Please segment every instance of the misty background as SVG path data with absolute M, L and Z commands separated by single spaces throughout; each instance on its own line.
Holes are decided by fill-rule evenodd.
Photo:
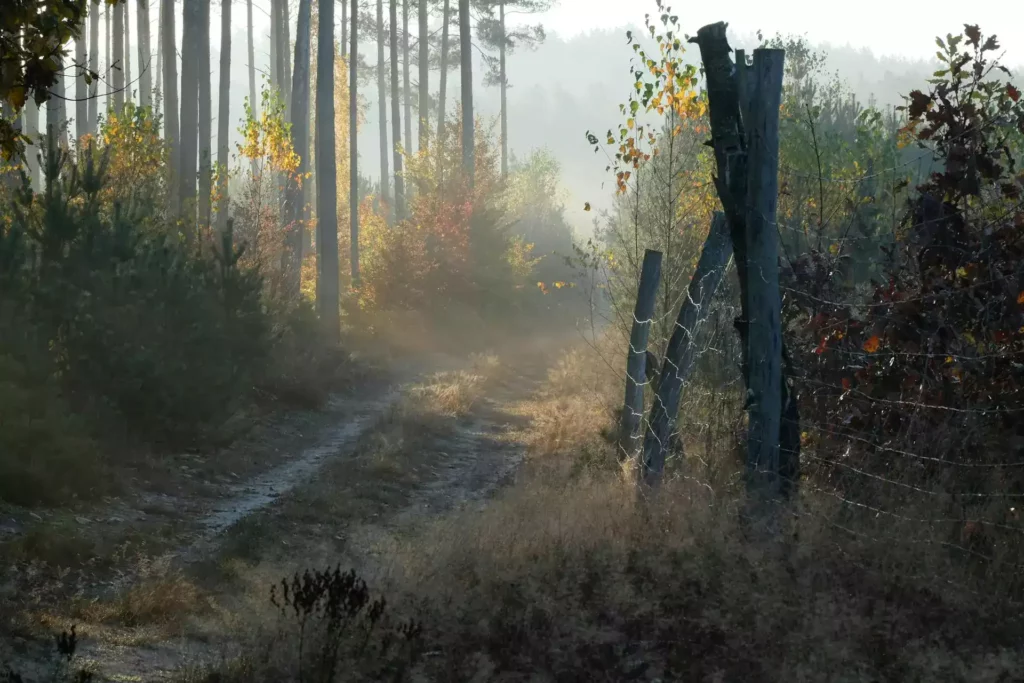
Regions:
M 619 122 L 619 104 L 625 101 L 630 86 L 629 65 L 633 56 L 625 37 L 627 30 L 643 36 L 644 14 L 657 11 L 654 0 L 560 0 L 552 10 L 537 14 L 508 14 L 509 27 L 541 24 L 547 37 L 536 49 L 516 48 L 508 57 L 509 150 L 513 158 L 526 158 L 532 149 L 547 148 L 561 164 L 567 221 L 578 234 L 590 235 L 599 210 L 610 207 L 612 195 L 605 155 L 595 153 L 584 137 L 589 129 L 601 133 Z M 937 68 L 935 36 L 960 31 L 965 23 L 976 23 L 1000 37 L 1003 63 L 1011 67 L 1024 64 L 1024 3 L 1006 0 L 969 4 L 933 3 L 927 15 L 917 6 L 895 7 L 881 0 L 859 2 L 860 13 L 845 13 L 841 21 L 829 19 L 827 3 L 791 0 L 781 8 L 745 0 L 728 8 L 679 8 L 683 23 L 691 31 L 706 23 L 729 18 L 730 46 L 751 50 L 761 42 L 757 37 L 801 37 L 826 58 L 823 71 L 835 74 L 862 103 L 874 102 L 879 107 L 898 106 L 907 92 L 923 86 Z M 246 3 L 234 0 L 232 19 L 233 25 L 230 94 L 233 159 L 248 90 L 248 62 L 246 52 Z M 359 95 L 364 122 L 359 131 L 360 174 L 376 180 L 380 175 L 376 76 L 373 68 L 363 68 L 360 75 Z M 486 67 L 478 38 L 474 34 L 474 103 L 477 115 L 498 136 L 499 88 L 485 86 Z M 269 0 L 253 0 L 256 70 L 266 75 L 270 58 Z M 448 114 L 454 112 L 461 96 L 457 62 L 448 77 Z M 219 92 L 220 34 L 211 30 L 212 83 Z M 376 42 L 360 35 L 360 51 L 364 63 L 375 68 Z M 151 35 L 157 35 L 158 13 L 155 0 L 150 10 Z M 335 41 L 341 40 L 341 5 L 335 12 Z M 440 72 L 431 70 L 431 98 L 436 98 Z M 367 3 L 362 19 L 375 18 L 375 3 Z M 440 32 L 440 16 L 431 16 L 430 33 Z M 413 63 L 411 78 L 415 112 L 417 72 Z M 213 4 L 211 22 L 219 23 L 220 2 Z M 290 35 L 294 36 L 297 11 L 292 7 Z M 133 62 L 138 58 L 134 32 L 131 36 Z M 136 8 L 130 7 L 130 26 L 134 28 Z M 694 63 L 700 63 L 696 47 L 689 53 Z M 181 23 L 179 15 L 177 44 L 181 45 Z M 133 79 L 138 80 L 138 65 L 133 63 Z M 596 212 L 583 211 L 588 201 Z M 104 39 L 101 35 L 101 67 Z M 217 144 L 214 124 L 213 145 Z

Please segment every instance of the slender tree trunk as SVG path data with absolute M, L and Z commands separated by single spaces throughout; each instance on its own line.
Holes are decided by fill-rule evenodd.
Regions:
M 156 42 L 156 67 L 154 77 L 154 106 L 155 110 L 162 110 L 163 93 L 164 89 L 163 84 L 163 49 L 162 40 L 164 17 L 164 5 L 166 0 L 159 0 L 158 17 L 158 34 Z
M 297 172 L 301 178 L 309 169 L 309 121 L 310 51 L 311 29 L 311 0 L 300 0 L 297 22 L 292 97 L 292 111 L 294 120 L 292 126 L 292 143 L 299 160 Z M 290 280 L 289 290 L 285 293 L 289 300 L 297 300 L 301 290 L 301 274 L 305 227 L 303 223 L 303 190 L 295 176 L 289 176 L 286 201 L 288 230 L 290 234 L 291 264 L 286 275 Z M 333 27 L 325 36 L 328 43 L 333 43 Z
M 402 147 L 406 152 L 412 153 L 414 149 L 412 137 L 411 96 L 410 78 L 409 31 L 409 0 L 403 0 L 402 33 L 402 64 L 404 116 L 404 137 Z
M 99 71 L 99 27 L 100 5 L 98 0 L 92 0 L 89 15 L 89 44 L 88 65 L 91 72 L 98 75 Z M 95 77 L 89 87 L 89 100 L 87 108 L 87 132 L 95 133 L 98 125 L 98 103 L 99 79 Z
M 184 0 L 182 17 L 183 29 L 180 105 L 180 150 L 179 197 L 182 210 L 187 212 L 185 226 L 187 239 L 195 238 L 195 208 L 193 204 L 197 193 L 197 173 L 199 106 L 199 77 L 201 41 L 199 24 L 202 16 L 201 5 L 204 0 Z
M 222 0 L 220 64 L 219 86 L 217 146 L 218 150 L 218 185 L 217 226 L 218 232 L 223 233 L 226 228 L 230 205 L 228 192 L 230 99 L 231 29 L 231 8 L 232 0 Z
M 340 40 L 340 51 L 342 58 L 347 58 L 347 52 L 348 48 L 347 44 L 348 30 L 348 3 L 347 0 L 341 3 L 342 7 L 341 29 Z
M 149 107 L 152 103 L 152 72 L 151 65 L 152 55 L 150 33 L 150 25 L 149 0 L 138 0 L 137 7 L 137 17 L 138 29 L 137 33 L 138 49 L 138 61 L 137 66 L 139 74 L 139 104 L 143 107 Z
M 60 145 L 65 150 L 70 150 L 68 113 L 67 102 L 67 89 L 66 78 L 63 73 L 65 63 L 62 59 L 59 69 L 59 77 L 57 82 L 58 102 L 57 110 L 60 129 Z
M 130 4 L 127 0 L 123 3 L 124 11 L 124 45 L 125 77 L 125 85 L 126 89 L 125 96 L 125 100 L 131 100 L 134 84 L 132 79 L 131 58 L 130 23 Z
M 164 108 L 164 136 L 169 149 L 168 164 L 168 182 L 169 212 L 172 217 L 177 217 L 180 212 L 180 206 L 178 202 L 180 166 L 180 130 L 178 104 L 178 75 L 175 39 L 175 0 L 162 0 L 163 5 L 161 34 L 160 39 L 164 57 L 162 67 L 164 90 L 163 94 Z
M 395 179 L 395 216 L 397 221 L 405 218 L 404 180 L 402 176 L 402 156 L 400 143 L 401 135 L 400 129 L 401 119 L 399 89 L 398 35 L 397 6 L 398 0 L 390 0 L 390 45 L 392 117 L 393 155 Z
M 268 70 L 270 74 L 270 85 L 273 90 L 280 90 L 281 84 L 280 79 L 279 56 L 279 34 L 281 21 L 279 10 L 281 0 L 270 0 L 270 61 Z
M 253 117 L 257 117 L 259 104 L 256 90 L 254 40 L 253 15 L 253 5 L 252 0 L 246 0 L 247 10 L 247 50 L 248 66 L 249 88 L 249 103 Z M 252 175 L 255 177 L 257 170 L 255 161 L 253 161 L 251 167 Z
M 326 38 L 318 41 L 316 110 L 317 114 L 316 132 L 318 192 L 317 200 L 318 240 L 322 245 L 321 254 L 323 262 L 321 272 L 323 281 L 317 289 L 324 295 L 317 298 L 320 315 L 330 340 L 336 342 L 340 334 L 340 318 L 339 263 L 337 225 L 337 176 L 335 146 L 334 93 L 334 44 L 329 37 L 333 35 L 334 0 L 319 0 L 319 25 L 326 29 L 318 33 Z
M 198 111 L 199 151 L 199 225 L 205 229 L 211 225 L 212 166 L 212 101 L 210 49 L 210 0 L 202 0 L 200 11 L 199 32 L 200 48 L 198 64 L 198 81 L 199 103 Z
M 474 184 L 475 166 L 475 155 L 474 142 L 475 124 L 473 104 L 472 59 L 472 47 L 469 0 L 459 0 L 460 40 L 461 62 L 462 132 L 462 146 L 463 170 L 472 189 Z
M 75 107 L 76 111 L 75 118 L 76 137 L 80 139 L 84 135 L 89 132 L 88 115 L 88 87 L 81 71 L 87 64 L 87 52 L 86 48 L 87 40 L 85 19 L 83 16 L 82 31 L 80 37 L 75 40 L 75 59 L 76 63 L 75 74 Z
M 112 32 L 111 23 L 112 9 L 110 5 L 106 5 L 104 9 L 105 35 L 105 61 L 104 82 L 106 94 L 105 95 L 105 113 L 112 109 L 112 97 L 111 92 L 113 88 L 112 39 Z
M 46 139 L 44 149 L 48 151 L 52 146 L 51 138 L 56 139 L 60 133 L 60 106 L 57 97 L 60 93 L 61 85 L 61 78 L 58 71 L 58 80 L 50 94 L 50 98 L 46 102 L 45 120 L 46 130 Z M 45 165 L 47 160 L 43 160 Z
M 419 42 L 418 57 L 418 75 L 419 79 L 418 88 L 418 150 L 426 148 L 429 122 L 429 40 L 428 11 L 427 0 L 418 0 L 418 38 Z
M 281 0 L 282 25 L 281 36 L 281 43 L 283 62 L 284 101 L 286 109 L 286 121 L 291 121 L 292 64 L 292 51 L 290 35 L 290 13 L 289 0 Z M 328 34 L 333 35 L 333 28 Z
M 499 0 L 499 8 L 501 41 L 499 51 L 500 103 L 501 138 L 501 166 L 502 180 L 506 180 L 508 175 L 508 131 L 506 53 L 507 49 L 505 13 L 505 0 Z
M 439 142 L 443 139 L 444 133 L 446 106 L 446 95 L 448 64 L 447 62 L 449 47 L 449 22 L 450 18 L 449 13 L 450 8 L 449 4 L 450 0 L 444 0 L 442 23 L 442 34 L 440 64 L 440 69 L 439 100 L 437 126 L 438 130 L 437 135 Z
M 29 97 L 24 109 L 25 115 L 24 130 L 30 141 L 26 148 L 27 171 L 33 190 L 37 192 L 40 190 L 40 164 L 38 156 L 40 148 L 39 141 L 39 109 L 34 97 Z
M 352 288 L 360 287 L 359 239 L 358 153 L 357 148 L 358 99 L 357 95 L 358 89 L 358 0 L 351 0 L 351 16 L 349 74 L 349 124 L 350 182 L 349 197 L 350 219 L 350 267 Z
M 388 157 L 389 153 L 387 123 L 386 83 L 386 76 L 384 52 L 385 40 L 383 5 L 383 0 L 377 0 L 377 49 L 379 122 L 381 181 L 381 199 L 385 205 L 390 204 L 389 179 L 389 164 Z
M 125 75 L 125 64 L 124 60 L 125 50 L 124 40 L 125 36 L 125 6 L 123 2 L 114 6 L 113 27 L 113 58 L 115 62 L 113 74 L 114 102 L 114 111 L 120 113 L 124 107 L 126 86 Z

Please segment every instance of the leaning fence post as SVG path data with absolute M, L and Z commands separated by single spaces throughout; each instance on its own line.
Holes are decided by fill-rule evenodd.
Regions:
M 679 411 L 681 392 L 694 366 L 696 337 L 697 331 L 709 313 L 712 299 L 724 277 L 732 251 L 728 224 L 723 212 L 715 212 L 710 230 L 703 247 L 696 269 L 688 286 L 686 298 L 682 304 L 663 360 L 658 388 L 650 412 L 649 427 L 644 434 L 641 481 L 650 487 L 655 487 L 660 481 L 664 469 L 666 453 Z
M 633 457 L 639 449 L 640 441 L 640 425 L 643 414 L 646 358 L 649 335 L 659 285 L 662 257 L 662 252 L 648 249 L 644 254 L 633 318 L 626 369 L 625 396 L 620 428 L 620 446 L 623 450 L 622 457 Z

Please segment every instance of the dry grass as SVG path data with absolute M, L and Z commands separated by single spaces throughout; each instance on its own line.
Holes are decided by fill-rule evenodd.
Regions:
M 130 587 L 109 601 L 81 601 L 73 605 L 71 616 L 89 623 L 133 627 L 146 626 L 179 627 L 190 617 L 209 610 L 211 603 L 197 585 L 183 575 L 180 571 L 172 570 L 163 562 L 147 560 L 140 560 L 138 578 Z
M 481 396 L 484 388 L 484 376 L 468 371 L 458 370 L 433 374 L 427 383 L 411 387 L 405 400 L 413 405 L 415 410 L 426 411 L 445 417 L 462 417 L 466 415 Z

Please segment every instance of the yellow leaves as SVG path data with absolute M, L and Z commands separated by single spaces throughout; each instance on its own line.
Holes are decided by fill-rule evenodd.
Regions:
M 1017 303 L 1021 305 L 1024 305 L 1024 291 L 1022 291 L 1018 294 L 1017 299 Z
M 862 348 L 868 353 L 873 353 L 877 352 L 880 347 L 880 339 L 878 335 L 872 335 L 869 339 L 865 341 Z
M 829 248 L 829 253 L 833 256 L 838 255 L 841 246 L 837 243 L 832 243 Z
M 537 282 L 537 286 L 540 290 L 545 295 L 549 293 L 549 291 L 544 282 Z
M 635 119 L 632 118 L 628 118 L 626 124 L 628 129 L 631 130 L 635 127 Z
M 588 211 L 587 212 L 591 211 L 591 205 L 589 202 L 585 202 L 584 209 L 584 211 Z

